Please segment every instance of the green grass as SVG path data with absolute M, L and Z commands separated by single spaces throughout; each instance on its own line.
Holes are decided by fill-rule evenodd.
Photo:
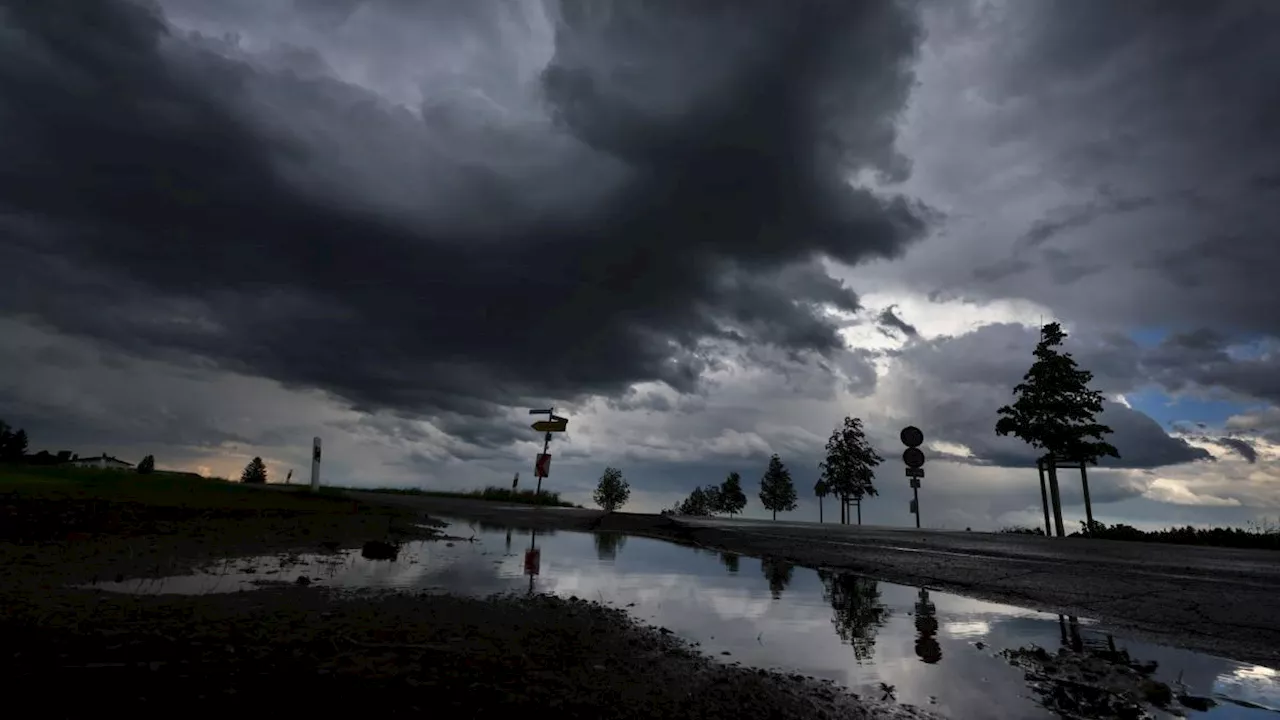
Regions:
M 524 505 L 581 508 L 581 506 L 562 500 L 559 493 L 548 491 L 520 490 L 514 491 L 507 488 L 490 486 L 480 490 L 462 491 L 427 490 L 418 488 L 323 488 L 329 491 L 358 490 L 358 491 L 431 497 L 474 499 Z
M 37 466 L 0 464 L 0 497 L 15 500 L 96 500 L 119 503 L 132 503 L 160 507 L 273 510 L 325 510 L 338 504 L 331 497 L 316 497 L 309 493 L 275 492 L 217 478 L 204 478 L 196 475 L 158 472 L 145 475 L 130 471 L 103 470 L 62 466 Z

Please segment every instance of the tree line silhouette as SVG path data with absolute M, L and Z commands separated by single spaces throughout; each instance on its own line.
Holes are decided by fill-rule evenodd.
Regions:
M 15 464 L 38 466 L 49 466 L 62 464 L 81 459 L 79 455 L 69 450 L 62 450 L 53 453 L 43 449 L 34 453 L 29 453 L 30 441 L 25 428 L 16 428 L 0 419 L 0 462 Z M 155 471 L 155 459 L 153 455 L 146 455 L 135 468 L 138 473 L 148 474 Z
M 841 501 L 841 522 L 847 522 L 847 510 L 852 504 L 858 507 L 858 522 L 861 523 L 861 502 L 863 498 L 879 494 L 874 485 L 875 469 L 883 460 L 867 442 L 861 419 L 846 417 L 827 442 L 825 458 L 819 464 L 820 475 L 813 491 L 819 500 L 819 518 L 822 522 L 822 499 L 833 495 Z M 662 515 L 708 516 L 726 514 L 731 516 L 741 513 L 746 506 L 747 498 L 741 486 L 741 476 L 735 470 L 719 485 L 709 485 L 696 488 L 685 499 L 662 511 Z M 761 479 L 758 496 L 762 507 L 771 512 L 775 521 L 779 512 L 792 512 L 798 507 L 798 495 L 791 472 L 776 452 L 770 458 Z

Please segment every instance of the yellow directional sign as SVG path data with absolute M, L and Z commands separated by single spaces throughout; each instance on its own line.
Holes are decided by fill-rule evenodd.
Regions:
M 567 418 L 558 418 L 553 420 L 546 420 L 538 421 L 532 424 L 532 429 L 539 432 L 565 432 L 567 429 Z

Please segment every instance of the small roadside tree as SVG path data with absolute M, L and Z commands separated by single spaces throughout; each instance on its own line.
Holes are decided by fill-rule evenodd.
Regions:
M 1048 323 L 1041 328 L 1040 339 L 1033 353 L 1035 361 L 1014 390 L 1015 401 L 996 410 L 999 417 L 994 431 L 1001 436 L 1013 435 L 1035 448 L 1045 450 L 1057 532 L 1063 534 L 1056 466 L 1058 459 L 1082 463 L 1082 481 L 1088 527 L 1094 527 L 1084 463 L 1094 464 L 1103 456 L 1120 458 L 1116 448 L 1103 439 L 1114 430 L 1097 422 L 1095 416 L 1103 410 L 1101 393 L 1089 388 L 1093 373 L 1079 368 L 1071 354 L 1058 350 L 1067 336 L 1058 323 Z
M 774 521 L 778 512 L 786 512 L 795 510 L 797 506 L 797 494 L 789 471 L 784 465 L 776 453 L 771 458 L 767 469 L 761 480 L 761 489 L 759 495 L 762 504 L 766 509 L 772 511 Z
M 731 516 L 741 513 L 745 507 L 747 499 L 741 485 L 741 479 L 738 472 L 730 472 L 719 488 L 718 495 L 718 511 L 723 512 Z
M 155 468 L 155 460 L 153 455 L 148 454 L 140 461 L 137 467 L 137 472 L 140 474 L 150 474 L 154 472 Z
M 820 478 L 815 484 L 814 489 L 815 496 L 818 498 L 819 502 L 820 524 L 823 522 L 823 500 L 829 493 L 829 489 L 826 482 Z
M 715 505 L 717 501 L 713 494 L 708 492 L 708 488 L 696 487 L 685 500 L 676 503 L 671 509 L 663 511 L 663 514 L 673 515 L 700 516 L 709 516 L 716 512 Z
M 241 477 L 241 482 L 247 484 L 266 484 L 268 479 L 267 470 L 265 464 L 260 457 L 255 456 L 246 466 L 243 471 Z
M 604 471 L 593 494 L 593 498 L 597 505 L 607 512 L 613 512 L 625 505 L 629 498 L 629 485 L 623 476 L 621 470 L 613 467 L 607 467 Z
M 826 457 L 820 465 L 822 479 L 829 491 L 841 499 L 843 522 L 847 513 L 847 507 L 850 502 L 857 504 L 859 525 L 861 521 L 861 502 L 864 497 L 879 495 L 873 483 L 876 468 L 884 459 L 869 445 L 861 420 L 857 418 L 845 417 L 841 425 L 834 430 L 826 445 Z
M 20 428 L 13 431 L 6 427 L 3 434 L 0 438 L 0 460 L 19 462 L 25 458 L 29 443 L 26 431 Z

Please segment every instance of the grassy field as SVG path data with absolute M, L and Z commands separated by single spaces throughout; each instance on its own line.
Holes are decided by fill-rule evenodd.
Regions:
M 114 503 L 132 503 L 160 507 L 237 510 L 281 510 L 310 511 L 335 509 L 339 504 L 336 498 L 305 493 L 275 493 L 218 478 L 206 478 L 189 474 L 159 472 L 145 475 L 132 472 L 53 466 L 0 465 L 0 496 L 15 500 L 96 500 Z
M 559 493 L 547 491 L 521 490 L 515 491 L 501 487 L 492 486 L 482 489 L 467 491 L 447 491 L 427 490 L 416 488 L 324 488 L 329 492 L 339 492 L 345 490 L 358 490 L 366 492 L 433 497 L 475 499 L 490 501 L 535 506 L 582 507 L 561 499 Z
M 107 539 L 164 538 L 166 543 L 195 539 L 210 549 L 220 543 L 238 543 L 244 547 L 298 542 L 311 537 L 346 538 L 377 538 L 392 525 L 402 525 L 392 517 L 406 514 L 403 510 L 373 506 L 341 496 L 295 491 L 282 491 L 192 475 L 157 473 L 151 474 L 63 467 L 0 465 L 0 543 L 83 543 L 91 539 L 99 545 Z M 174 553 L 190 556 L 189 548 Z

